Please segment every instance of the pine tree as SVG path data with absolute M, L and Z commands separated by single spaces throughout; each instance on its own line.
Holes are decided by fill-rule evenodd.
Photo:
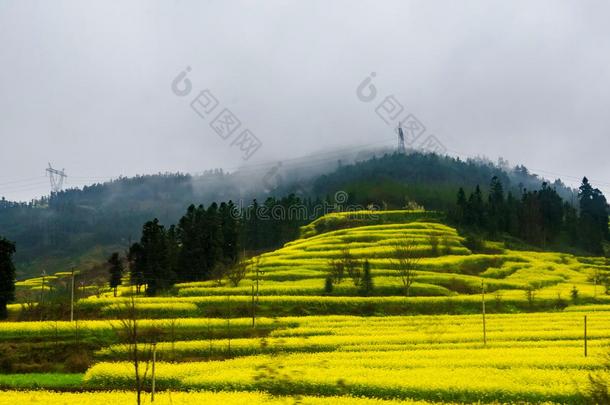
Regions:
M 494 176 L 491 181 L 490 188 L 490 192 L 488 198 L 487 219 L 487 228 L 491 235 L 496 235 L 498 232 L 506 231 L 506 214 L 503 185 L 497 176 Z
M 166 233 L 164 227 L 160 225 L 158 219 L 155 219 L 146 223 L 143 228 L 142 235 L 140 243 L 142 247 L 143 273 L 146 285 L 146 294 L 150 296 L 156 295 L 158 291 L 166 289 L 173 285 L 175 281 L 175 276 L 172 272 L 169 265 Z
M 141 286 L 145 284 L 144 271 L 143 272 L 144 262 L 143 251 L 142 247 L 140 243 L 136 242 L 130 247 L 128 256 L 130 273 L 130 283 L 134 286 L 136 286 L 136 291 L 139 295 Z
M 466 218 L 466 224 L 476 228 L 483 229 L 485 222 L 485 206 L 483 202 L 482 192 L 478 184 L 475 189 L 475 192 L 471 194 L 468 200 L 466 212 L 465 216 Z
M 221 220 L 217 203 L 212 203 L 208 208 L 205 214 L 204 228 L 206 231 L 206 239 L 204 243 L 207 264 L 204 279 L 209 280 L 211 276 L 212 269 L 214 269 L 217 263 L 223 263 L 223 234 L 221 224 Z
M 561 198 L 554 189 L 549 186 L 548 183 L 544 182 L 541 189 L 538 194 L 540 204 L 541 218 L 542 240 L 543 244 L 554 241 L 558 237 L 562 227 L 563 215 L 563 202 Z
M 517 237 L 519 234 L 519 202 L 514 196 L 511 191 L 507 194 L 506 205 L 506 231 L 511 235 Z
M 531 192 L 527 191 L 523 194 L 519 212 L 520 237 L 528 242 L 536 244 L 541 244 L 543 241 L 543 234 L 542 215 L 540 201 L 537 191 Z
M 574 245 L 578 243 L 578 216 L 576 208 L 574 207 L 568 202 L 564 202 L 563 207 L 563 228 L 567 237 L 569 242 Z
M 202 205 L 195 207 L 195 205 L 190 205 L 185 214 L 179 221 L 176 230 L 177 243 L 180 245 L 180 249 L 177 260 L 177 276 L 180 281 L 193 281 L 203 279 L 207 271 L 207 262 L 205 244 L 207 230 L 204 226 L 205 211 Z
M 175 275 L 177 281 L 179 278 L 178 274 L 180 269 L 179 267 L 180 247 L 178 236 L 178 231 L 175 225 L 171 225 L 166 233 L 167 253 L 168 266 L 171 273 Z
M 110 288 L 114 289 L 114 297 L 118 296 L 117 295 L 117 290 L 121 283 L 124 268 L 122 261 L 118 252 L 114 252 L 109 258 L 107 262 L 109 266 L 110 279 L 109 282 Z
M 236 217 L 236 208 L 233 202 L 229 201 L 228 203 L 221 203 L 220 205 L 219 212 L 222 232 L 223 246 L 223 261 L 228 264 L 234 264 L 238 262 L 239 252 L 239 232 L 238 223 Z
M 466 219 L 465 217 L 468 206 L 464 190 L 461 186 L 458 191 L 457 198 L 456 208 L 453 215 L 455 220 L 458 225 L 466 225 L 465 221 Z
M 602 209 L 602 205 L 605 203 L 605 199 L 599 190 L 594 190 L 586 176 L 584 177 L 580 187 L 578 196 L 580 209 L 579 224 L 579 237 L 583 248 L 595 254 L 599 254 L 603 253 L 602 241 L 607 232 L 608 220 L 607 204 Z M 600 225 L 605 221 L 605 226 Z
M 368 260 L 365 260 L 363 266 L 363 271 L 362 278 L 360 282 L 360 294 L 364 296 L 370 296 L 374 288 L 372 275 L 371 273 L 370 264 Z
M 15 244 L 4 238 L 0 238 L 0 319 L 6 319 L 8 315 L 7 308 L 8 303 L 15 299 L 15 267 L 12 260 L 12 257 L 16 250 Z

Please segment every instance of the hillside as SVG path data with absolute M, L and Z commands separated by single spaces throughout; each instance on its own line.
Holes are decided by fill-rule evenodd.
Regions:
M 603 258 L 584 258 L 562 253 L 511 250 L 496 242 L 486 242 L 480 251 L 474 252 L 466 246 L 467 240 L 454 229 L 439 222 L 439 214 L 427 211 L 361 211 L 329 214 L 302 228 L 302 237 L 275 251 L 262 254 L 251 261 L 248 272 L 236 287 L 227 280 L 220 283 L 216 280 L 175 284 L 175 297 L 138 298 L 147 317 L 201 316 L 210 311 L 218 315 L 224 312 L 221 296 L 234 296 L 232 306 L 237 313 L 248 315 L 252 286 L 257 284 L 261 302 L 260 315 L 273 315 L 275 310 L 284 315 L 303 313 L 344 314 L 359 313 L 359 304 L 366 303 L 369 313 L 458 313 L 479 311 L 482 283 L 494 304 L 488 308 L 489 313 L 519 310 L 561 309 L 570 303 L 573 289 L 578 289 L 578 303 L 610 302 L 610 296 L 605 294 L 602 282 L 610 273 L 610 264 Z M 81 309 L 90 316 L 113 316 L 117 310 L 115 297 L 90 298 L 81 301 Z M 405 296 L 405 287 L 396 254 L 396 245 L 412 245 L 413 268 L 407 301 L 399 296 Z M 346 252 L 356 265 L 357 274 L 352 278 L 346 268 L 340 280 L 335 280 L 331 291 L 325 291 L 325 281 L 332 269 L 332 260 L 343 260 Z M 356 284 L 361 280 L 364 261 L 369 262 L 374 288 L 365 295 Z M 17 284 L 20 288 L 40 290 L 40 277 Z M 119 290 L 130 295 L 130 287 L 124 286 Z M 363 301 L 362 296 L 370 296 L 370 301 Z M 597 277 L 597 285 L 591 281 Z
M 179 401 L 264 401 L 255 395 L 274 395 L 275 400 L 289 400 L 296 395 L 312 404 L 319 399 L 335 403 L 392 404 L 396 401 L 416 400 L 426 404 L 457 402 L 582 403 L 589 373 L 603 370 L 599 359 L 610 342 L 610 297 L 600 280 L 607 280 L 610 264 L 602 258 L 587 258 L 558 253 L 509 250 L 496 242 L 485 242 L 482 251 L 472 252 L 465 237 L 440 221 L 439 213 L 424 211 L 360 212 L 331 213 L 302 228 L 302 236 L 279 249 L 253 258 L 243 279 L 234 287 L 228 279 L 177 284 L 171 294 L 157 297 L 135 296 L 140 328 L 156 336 L 156 386 L 158 390 L 203 390 L 196 394 L 181 394 Z M 0 322 L 0 350 L 5 350 L 5 363 L 14 371 L 54 371 L 59 374 L 32 375 L 26 380 L 18 375 L 0 375 L 0 388 L 43 388 L 59 390 L 129 390 L 133 385 L 133 365 L 128 362 L 131 346 L 124 343 L 119 332 L 133 292 L 126 279 L 116 299 L 106 286 L 101 292 L 90 291 L 76 303 L 77 323 L 54 320 L 60 312 L 45 315 L 47 322 Z M 369 261 L 373 287 L 365 292 L 354 283 L 355 271 L 348 271 L 328 289 L 326 283 L 335 261 L 344 259 L 347 251 L 359 270 Z M 414 271 L 407 297 L 399 270 L 397 245 L 411 245 Z M 52 297 L 48 281 L 44 292 L 39 278 L 20 283 L 18 288 L 35 302 Z M 73 403 L 84 400 L 101 401 L 105 394 L 89 392 L 78 394 L 46 394 L 49 400 Z M 31 348 L 62 347 L 62 353 L 34 364 L 25 359 Z M 11 305 L 11 318 L 38 318 L 37 306 Z M 588 358 L 582 355 L 582 315 L 588 315 Z M 69 273 L 55 274 L 55 288 L 69 280 Z M 486 325 L 483 330 L 481 314 L 483 298 L 486 306 Z M 78 362 L 68 353 L 78 346 Z M 350 396 L 364 397 L 357 401 Z
M 17 243 L 16 263 L 19 279 L 39 275 L 44 268 L 49 273 L 68 270 L 69 266 L 89 267 L 91 262 L 102 260 L 113 251 L 126 249 L 130 239 L 135 240 L 139 234 L 143 223 L 156 217 L 164 224 L 175 223 L 190 204 L 209 204 L 213 202 L 233 200 L 241 207 L 247 207 L 255 197 L 263 202 L 268 196 L 281 197 L 295 192 L 300 198 L 312 200 L 328 198 L 341 189 L 349 194 L 349 203 L 365 207 L 371 204 L 390 209 L 400 209 L 410 202 L 415 202 L 427 208 L 446 211 L 453 205 L 458 187 L 472 187 L 479 184 L 485 189 L 493 175 L 498 175 L 509 190 L 522 188 L 537 189 L 544 179 L 531 174 L 523 166 L 512 169 L 497 166 L 485 161 L 463 161 L 453 158 L 421 153 L 399 154 L 384 154 L 381 150 L 357 155 L 338 155 L 337 161 L 320 163 L 314 157 L 297 162 L 283 164 L 279 173 L 265 167 L 228 173 L 218 170 L 198 175 L 164 174 L 123 178 L 78 189 L 66 190 L 29 203 L 15 203 L 0 199 L 0 234 Z M 558 181 L 552 185 L 570 202 L 573 191 Z

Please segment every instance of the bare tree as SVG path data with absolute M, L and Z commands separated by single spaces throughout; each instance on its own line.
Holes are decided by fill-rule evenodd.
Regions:
M 141 330 L 135 296 L 132 286 L 132 292 L 127 303 L 121 304 L 119 314 L 117 317 L 118 325 L 113 326 L 120 342 L 124 343 L 128 348 L 128 357 L 134 368 L 136 399 L 137 405 L 141 405 L 141 396 L 144 389 L 152 353 L 153 346 L 157 341 L 161 333 L 160 329 L 153 327 Z
M 429 238 L 429 243 L 431 247 L 431 254 L 436 257 L 440 256 L 440 241 L 439 237 L 435 234 L 431 234 Z
M 212 279 L 217 287 L 219 287 L 223 286 L 223 280 L 226 275 L 227 275 L 227 266 L 223 263 L 219 261 L 215 263 L 210 274 Z
M 359 286 L 360 282 L 361 274 L 360 268 L 361 264 L 351 253 L 349 249 L 343 249 L 340 254 L 339 258 L 329 260 L 329 275 L 333 282 L 340 283 L 344 278 L 346 273 L 353 281 L 355 286 Z
M 343 279 L 345 271 L 343 261 L 339 259 L 332 259 L 328 261 L 329 269 L 329 276 L 332 281 L 336 283 L 340 283 Z
M 361 264 L 351 253 L 349 249 L 342 249 L 341 259 L 343 263 L 343 266 L 348 275 L 352 280 L 355 286 L 357 287 L 360 285 L 361 273 Z
M 237 287 L 244 278 L 247 272 L 247 261 L 242 257 L 228 269 L 227 273 L 227 277 L 233 287 Z
M 417 250 L 417 245 L 411 240 L 405 239 L 398 242 L 394 245 L 393 259 L 391 261 L 400 277 L 403 285 L 404 293 L 406 296 L 410 296 L 410 289 L 413 282 L 417 265 L 422 258 Z

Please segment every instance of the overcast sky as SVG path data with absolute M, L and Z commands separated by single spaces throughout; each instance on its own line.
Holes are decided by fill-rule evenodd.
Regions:
M 197 172 L 216 167 L 228 168 L 292 158 L 324 149 L 395 145 L 393 129 L 376 114 L 376 107 L 390 95 L 427 128 L 423 138 L 434 134 L 450 154 L 464 157 L 482 155 L 495 161 L 500 155 L 514 164 L 521 163 L 551 178 L 560 176 L 570 183 L 587 174 L 606 192 L 610 192 L 610 25 L 610 3 L 603 1 L 335 1 L 330 0 L 276 1 L 58 1 L 0 0 L 0 195 L 21 200 L 48 193 L 50 184 L 43 174 L 48 162 L 66 170 L 70 187 L 118 176 L 169 171 Z M 225 107 L 242 123 L 225 141 L 209 125 Z M 246 128 L 263 143 L 247 162 L 238 144 L 231 145 Z M 189 105 L 206 88 L 219 104 L 208 115 L 200 116 Z M 189 66 L 190 93 L 181 97 L 172 90 L 172 81 Z M 374 72 L 372 101 L 357 96 L 357 87 Z M 182 80 L 176 88 L 187 93 Z

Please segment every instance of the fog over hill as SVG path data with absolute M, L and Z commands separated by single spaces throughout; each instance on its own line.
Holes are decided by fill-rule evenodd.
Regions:
M 405 155 L 397 154 L 390 149 L 362 149 L 349 151 L 338 151 L 279 162 L 269 165 L 252 166 L 229 172 L 218 169 L 192 175 L 173 173 L 120 178 L 109 182 L 95 184 L 76 189 L 70 189 L 27 203 L 0 202 L 0 232 L 18 243 L 17 261 L 22 275 L 44 267 L 64 267 L 81 256 L 94 254 L 101 258 L 112 249 L 124 248 L 130 240 L 138 237 L 142 223 L 156 217 L 165 225 L 174 224 L 190 204 L 204 204 L 232 200 L 241 209 L 247 208 L 255 198 L 262 202 L 269 196 L 279 198 L 293 193 L 302 199 L 333 199 L 336 191 L 343 191 L 349 195 L 349 202 L 362 207 L 372 204 L 380 207 L 401 208 L 412 201 L 429 209 L 449 210 L 459 187 L 472 189 L 478 184 L 485 190 L 494 174 L 499 176 L 507 188 L 517 194 L 524 189 L 539 189 L 544 179 L 528 172 L 524 166 L 509 168 L 504 161 L 499 165 L 483 159 L 463 161 L 459 159 L 411 151 Z M 573 203 L 575 192 L 560 181 L 551 181 L 553 185 L 564 199 Z M 61 263 L 54 263 L 61 256 Z

